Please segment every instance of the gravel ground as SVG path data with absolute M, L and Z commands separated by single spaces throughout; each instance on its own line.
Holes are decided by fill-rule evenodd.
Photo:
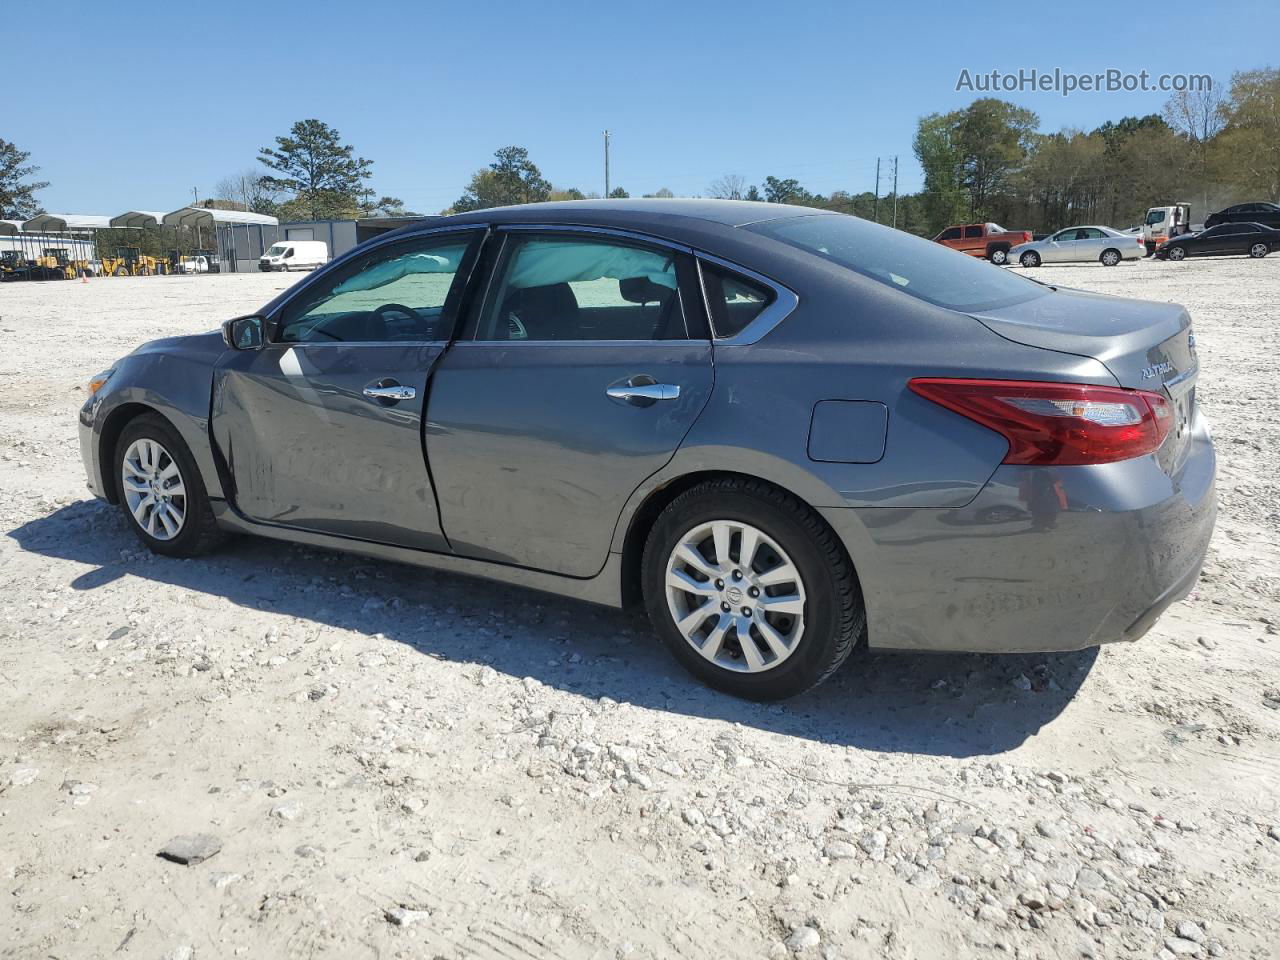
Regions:
M 117 510 L 86 498 L 74 419 L 88 376 L 147 338 L 201 330 L 260 305 L 292 279 L 277 275 L 198 276 L 5 285 L 0 294 L 0 729 L 0 957 L 412 957 L 473 958 L 638 957 L 1271 957 L 1280 955 L 1280 545 L 1280 398 L 1274 358 L 1280 259 L 1244 260 L 1040 268 L 1047 282 L 1187 304 L 1195 320 L 1204 370 L 1199 391 L 1218 438 L 1221 518 L 1201 584 L 1139 643 L 1061 656 L 862 656 L 814 694 L 776 707 L 741 703 L 696 686 L 632 616 L 468 579 L 244 538 L 199 561 L 171 561 L 141 551 Z

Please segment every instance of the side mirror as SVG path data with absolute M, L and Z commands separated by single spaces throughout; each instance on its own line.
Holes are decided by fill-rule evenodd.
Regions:
M 227 320 L 222 325 L 222 337 L 228 347 L 237 350 L 261 350 L 265 344 L 264 330 L 265 318 L 260 315 L 248 315 Z

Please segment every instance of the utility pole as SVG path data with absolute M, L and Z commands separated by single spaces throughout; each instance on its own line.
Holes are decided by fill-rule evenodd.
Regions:
M 898 166 L 898 157 L 896 154 L 893 159 L 893 210 L 892 225 L 896 230 L 898 200 L 897 188 Z
M 603 134 L 604 144 L 604 197 L 608 199 L 610 192 L 610 159 L 609 155 L 610 139 L 610 133 L 606 129 Z
M 873 222 L 878 223 L 878 205 L 879 195 L 880 173 L 880 158 L 877 156 L 876 167 L 876 175 L 873 208 Z
M 193 194 L 193 206 L 198 207 L 198 190 L 197 186 L 192 188 Z

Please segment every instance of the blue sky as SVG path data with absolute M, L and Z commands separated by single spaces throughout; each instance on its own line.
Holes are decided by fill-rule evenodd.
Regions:
M 219 178 L 256 166 L 257 151 L 301 117 L 317 117 L 337 127 L 359 153 L 375 161 L 372 189 L 401 197 L 413 209 L 432 213 L 452 202 L 497 147 L 520 143 L 554 184 L 598 191 L 603 187 L 601 131 L 613 132 L 612 182 L 638 194 L 665 186 L 680 194 L 700 194 L 721 174 L 794 176 L 815 192 L 872 189 L 877 156 L 900 155 L 900 191 L 920 185 L 910 143 L 919 115 L 962 107 L 977 95 L 954 90 L 959 73 L 1039 67 L 1086 73 L 1108 69 L 1209 73 L 1224 86 L 1236 70 L 1280 65 L 1280 2 L 1237 0 L 1229 5 L 1200 2 L 940 3 L 617 2 L 459 3 L 291 0 L 223 1 L 176 10 L 129 13 L 112 4 L 70 4 L 53 18 L 38 4 L 18 4 L 5 11 L 12 74 L 27 95 L 4 97 L 0 136 L 31 152 L 51 185 L 39 198 L 53 212 L 113 214 L 129 209 L 172 209 L 210 192 Z M 1091 128 L 1108 118 L 1159 111 L 1165 93 L 1008 94 L 1041 115 L 1043 129 Z

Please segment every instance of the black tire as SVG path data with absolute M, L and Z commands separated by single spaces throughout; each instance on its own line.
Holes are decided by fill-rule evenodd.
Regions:
M 1101 252 L 1099 260 L 1104 266 L 1112 267 L 1118 265 L 1123 259 L 1120 251 L 1113 248 L 1109 248 Z
M 1034 268 L 1041 266 L 1041 259 L 1038 253 L 1034 251 L 1026 251 L 1020 258 L 1021 265 L 1025 268 Z
M 1262 258 L 1268 255 L 1269 249 L 1267 244 L 1258 242 L 1252 245 L 1249 252 L 1249 256 L 1252 258 Z
M 680 495 L 662 512 L 647 537 L 642 560 L 642 582 L 646 611 L 657 634 L 683 666 L 709 686 L 749 700 L 772 701 L 795 696 L 817 685 L 834 673 L 853 651 L 865 628 L 865 610 L 856 574 L 840 542 L 821 517 L 791 495 L 761 481 L 742 478 L 725 478 L 702 483 Z M 678 629 L 667 601 L 665 585 L 667 561 L 680 538 L 698 525 L 716 520 L 734 520 L 750 524 L 775 541 L 791 558 L 805 586 L 804 629 L 791 655 L 775 666 L 754 674 L 724 668 L 703 657 Z
M 995 248 L 988 252 L 988 258 L 994 265 L 1005 265 L 1008 261 L 1008 248 Z
M 226 539 L 226 535 L 216 524 L 201 475 L 185 442 L 168 421 L 156 414 L 144 414 L 130 421 L 120 433 L 112 462 L 121 508 L 131 529 L 152 552 L 171 557 L 194 557 L 212 550 Z M 125 492 L 121 487 L 124 457 L 131 445 L 141 439 L 149 439 L 160 444 L 177 465 L 185 491 L 184 520 L 177 534 L 170 539 L 160 539 L 147 532 L 130 510 Z

